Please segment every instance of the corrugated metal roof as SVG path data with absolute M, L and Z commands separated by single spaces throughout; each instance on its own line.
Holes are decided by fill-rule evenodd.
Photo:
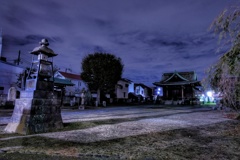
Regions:
M 60 75 L 61 73 L 63 77 L 64 75 L 65 78 L 77 80 L 82 80 L 80 75 L 70 73 L 59 71 Z

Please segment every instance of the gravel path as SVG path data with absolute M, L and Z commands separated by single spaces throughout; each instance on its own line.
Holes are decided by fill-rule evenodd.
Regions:
M 69 131 L 41 134 L 41 136 L 55 138 L 69 141 L 86 143 L 113 139 L 117 138 L 121 138 L 129 136 L 147 134 L 147 133 L 164 131 L 195 126 L 207 125 L 225 121 L 230 120 L 223 117 L 222 113 L 218 111 L 199 111 L 195 112 L 183 113 L 182 114 L 183 110 L 177 111 L 176 110 L 171 112 L 172 114 L 168 115 L 169 113 L 167 115 L 163 113 L 156 113 L 156 111 L 153 113 L 147 113 L 143 116 L 152 116 L 154 113 L 154 116 L 160 116 L 155 118 L 146 118 L 134 121 L 124 122 L 116 124 L 110 125 L 101 125 L 96 127 L 85 129 Z
M 209 108 L 199 108 L 185 107 L 165 108 L 150 106 L 145 107 L 127 107 L 111 108 L 107 108 L 96 110 L 86 110 L 82 111 L 76 110 L 63 110 L 62 113 L 63 122 L 66 123 L 72 122 L 91 121 L 107 120 L 118 119 L 122 119 L 126 121 L 124 122 L 108 125 L 100 125 L 95 127 L 84 129 L 68 131 L 61 132 L 47 133 L 31 135 L 26 136 L 38 136 L 49 137 L 69 141 L 86 143 L 125 137 L 136 135 L 140 135 L 149 133 L 154 132 L 166 131 L 175 129 L 184 128 L 195 126 L 207 125 L 225 121 L 230 120 L 223 117 L 223 114 L 219 111 L 214 111 Z M 11 117 L 0 117 L 1 122 L 4 122 L 1 120 L 9 120 Z M 25 137 L 23 136 L 19 136 L 17 137 L 10 137 L 11 139 Z M 1 138 L 0 140 L 5 140 L 10 138 Z

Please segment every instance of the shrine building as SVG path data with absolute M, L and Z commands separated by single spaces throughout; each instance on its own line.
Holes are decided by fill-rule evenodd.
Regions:
M 162 76 L 161 80 L 158 82 L 154 82 L 153 84 L 159 87 L 162 87 L 163 91 L 163 94 L 162 99 L 166 101 L 168 100 L 175 101 L 179 101 L 176 103 L 180 103 L 182 104 L 188 102 L 190 103 L 190 101 L 196 98 L 196 92 L 199 92 L 199 87 L 201 87 L 201 85 L 200 81 L 198 81 L 196 73 L 194 71 L 186 72 L 175 72 L 177 71 L 170 73 L 164 73 Z

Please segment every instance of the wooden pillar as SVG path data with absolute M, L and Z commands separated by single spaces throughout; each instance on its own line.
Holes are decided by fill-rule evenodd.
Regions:
M 194 84 L 191 84 L 192 92 L 192 98 L 194 98 Z
M 181 95 L 183 101 L 184 98 L 184 86 L 181 86 L 181 92 L 182 90 Z
M 166 88 L 166 97 L 168 100 L 168 86 L 164 87 Z

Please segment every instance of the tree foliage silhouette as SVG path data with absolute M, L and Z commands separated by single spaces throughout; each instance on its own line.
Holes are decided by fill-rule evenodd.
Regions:
M 100 102 L 100 93 L 109 93 L 113 92 L 117 83 L 121 78 L 123 70 L 124 65 L 123 64 L 121 58 L 117 58 L 115 55 L 107 53 L 100 53 L 96 53 L 87 55 L 82 61 L 82 69 L 81 78 L 87 83 L 90 90 L 94 90 L 97 91 L 97 100 L 99 104 Z

